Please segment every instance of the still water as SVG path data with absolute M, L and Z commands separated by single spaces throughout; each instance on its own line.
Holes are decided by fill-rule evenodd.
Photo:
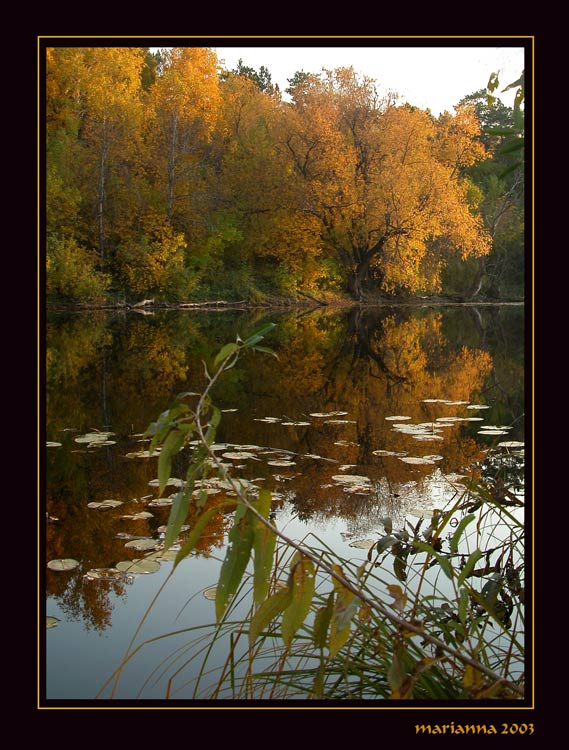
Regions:
M 166 311 L 143 315 L 139 313 L 51 313 L 46 332 L 45 560 L 74 559 L 80 564 L 70 571 L 45 569 L 46 617 L 53 618 L 45 634 L 45 695 L 47 699 L 93 701 L 119 663 L 147 607 L 173 565 L 163 558 L 156 573 L 123 576 L 112 581 L 87 578 L 85 573 L 149 555 L 125 544 L 139 536 L 160 541 L 169 513 L 168 505 L 157 502 L 157 457 L 148 456 L 144 431 L 181 391 L 204 389 L 204 366 L 225 343 L 247 335 L 268 321 L 278 324 L 263 343 L 274 349 L 280 359 L 258 353 L 246 355 L 219 383 L 212 397 L 223 413 L 216 439 L 219 455 L 235 475 L 272 490 L 274 522 L 297 540 L 312 532 L 348 559 L 365 558 L 366 550 L 349 545 L 376 533 L 385 514 L 398 523 L 425 516 L 448 502 L 453 480 L 461 476 L 480 478 L 488 468 L 488 451 L 500 441 L 524 441 L 524 309 L 511 306 L 366 308 L 277 311 Z M 142 629 L 139 641 L 180 630 L 180 634 L 152 641 L 124 669 L 116 698 L 164 698 L 166 680 L 183 663 L 173 698 L 188 699 L 207 695 L 207 678 L 197 686 L 188 629 L 214 621 L 214 605 L 202 592 L 216 583 L 230 517 L 220 512 L 209 525 L 196 553 L 179 566 Z M 183 457 L 173 462 L 172 478 L 183 476 Z M 364 476 L 368 481 L 343 481 L 341 477 Z M 207 502 L 217 502 L 214 489 Z

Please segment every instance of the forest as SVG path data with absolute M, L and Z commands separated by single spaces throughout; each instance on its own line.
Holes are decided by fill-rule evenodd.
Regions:
M 154 51 L 141 47 L 49 47 L 45 63 L 45 284 L 47 303 L 103 305 L 133 304 L 145 298 L 171 304 L 222 299 L 257 304 L 300 299 L 374 301 L 436 295 L 454 299 L 522 299 L 524 290 L 524 166 L 512 169 L 512 152 L 505 145 L 514 122 L 514 110 L 488 98 L 484 80 L 479 91 L 465 95 L 452 112 L 439 114 L 398 102 L 397 94 L 380 95 L 377 83 L 349 68 L 295 73 L 284 93 L 272 83 L 269 69 L 254 70 L 241 61 L 235 70 L 226 70 L 211 48 L 177 47 Z

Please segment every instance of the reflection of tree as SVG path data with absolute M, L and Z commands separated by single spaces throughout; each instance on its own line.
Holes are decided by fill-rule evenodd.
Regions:
M 281 314 L 264 317 L 279 323 L 266 342 L 277 350 L 280 360 L 258 354 L 247 355 L 226 376 L 215 393 L 215 402 L 238 412 L 224 413 L 216 441 L 283 448 L 299 454 L 292 469 L 268 466 L 266 455 L 232 474 L 265 479 L 261 485 L 289 500 L 302 518 L 318 521 L 342 516 L 353 529 L 389 511 L 396 514 L 401 486 L 412 481 L 419 483 L 436 469 L 446 473 L 469 469 L 482 458 L 477 422 L 460 422 L 444 429 L 444 441 L 422 442 L 396 431 L 387 416 L 405 415 L 415 423 L 428 423 L 441 416 L 474 416 L 464 405 L 433 404 L 422 399 L 497 403 L 481 415 L 492 424 L 506 423 L 523 412 L 523 341 L 520 310 L 479 308 L 478 317 L 460 308 L 443 309 L 359 308 L 340 312 L 324 309 L 308 314 Z M 48 448 L 46 459 L 46 511 L 60 520 L 46 527 L 47 559 L 71 557 L 81 561 L 81 573 L 47 573 L 48 591 L 74 616 L 81 616 L 95 628 L 105 628 L 111 613 L 110 591 L 125 595 L 123 583 L 82 582 L 82 573 L 93 567 L 108 567 L 135 555 L 116 534 L 155 535 L 158 527 L 168 521 L 169 507 L 148 508 L 154 515 L 148 520 L 126 521 L 119 516 L 147 509 L 145 497 L 157 493 L 148 483 L 157 476 L 157 459 L 130 459 L 124 454 L 149 447 L 130 433 L 143 431 L 181 390 L 200 390 L 205 383 L 203 363 L 224 343 L 246 335 L 264 322 L 258 311 L 250 315 L 236 312 L 206 314 L 171 313 L 144 318 L 125 315 L 99 319 L 78 318 L 48 327 L 48 439 L 64 443 L 61 448 Z M 93 449 L 74 442 L 77 432 L 60 432 L 63 427 L 102 428 L 103 370 L 105 377 L 109 425 L 117 444 Z M 355 465 L 348 473 L 364 474 L 384 490 L 381 497 L 346 493 L 331 480 L 342 464 Z M 222 512 L 212 520 L 197 554 L 207 555 L 223 544 L 228 516 Z M 410 455 L 441 454 L 436 466 L 409 465 L 392 456 L 374 456 L 376 450 L 408 451 Z M 349 422 L 336 424 L 310 416 L 311 412 L 346 411 Z M 123 501 L 123 506 L 104 512 L 86 508 L 87 503 L 109 498 Z M 254 421 L 266 416 L 311 423 L 283 425 Z M 174 462 L 172 475 L 183 476 L 187 460 L 184 452 Z M 207 504 L 217 504 L 222 495 L 210 495 Z M 302 457 L 302 453 L 325 457 L 335 461 Z M 196 517 L 193 509 L 188 524 Z

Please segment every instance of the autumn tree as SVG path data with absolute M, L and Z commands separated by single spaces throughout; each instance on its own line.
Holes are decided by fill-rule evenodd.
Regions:
M 147 116 L 148 168 L 158 188 L 162 193 L 167 221 L 178 227 L 186 226 L 196 217 L 192 208 L 192 189 L 205 146 L 211 137 L 219 106 L 219 84 L 216 55 L 211 49 L 191 47 L 167 49 L 162 52 L 160 72 L 149 92 Z
M 357 300 L 375 286 L 386 291 L 436 289 L 440 286 L 440 260 L 433 256 L 436 239 L 446 238 L 463 258 L 488 253 L 491 242 L 479 218 L 470 209 L 466 185 L 462 177 L 463 168 L 484 157 L 484 148 L 472 139 L 478 128 L 473 114 L 465 109 L 439 124 L 426 112 L 407 105 L 397 107 L 388 99 L 379 97 L 374 81 L 360 77 L 350 68 L 323 72 L 321 76 L 299 77 L 298 85 L 291 87 L 293 103 L 289 117 L 286 141 L 295 174 L 305 187 L 305 211 L 318 219 L 325 250 L 335 256 L 344 270 L 349 290 Z

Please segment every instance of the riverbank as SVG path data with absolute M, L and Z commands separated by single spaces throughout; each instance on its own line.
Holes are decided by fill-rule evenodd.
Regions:
M 522 298 L 483 298 L 467 299 L 454 296 L 406 296 L 368 295 L 364 300 L 358 301 L 340 294 L 329 294 L 314 296 L 303 292 L 300 296 L 272 296 L 262 300 L 222 300 L 172 302 L 149 299 L 145 299 L 134 302 L 119 301 L 83 302 L 68 303 L 60 301 L 47 301 L 46 308 L 50 311 L 72 310 L 76 311 L 115 310 L 132 311 L 144 314 L 155 310 L 172 309 L 203 310 L 210 311 L 232 309 L 268 309 L 279 308 L 284 309 L 326 307 L 383 306 L 387 307 L 394 306 L 400 307 L 411 306 L 440 306 L 523 305 L 526 301 Z

